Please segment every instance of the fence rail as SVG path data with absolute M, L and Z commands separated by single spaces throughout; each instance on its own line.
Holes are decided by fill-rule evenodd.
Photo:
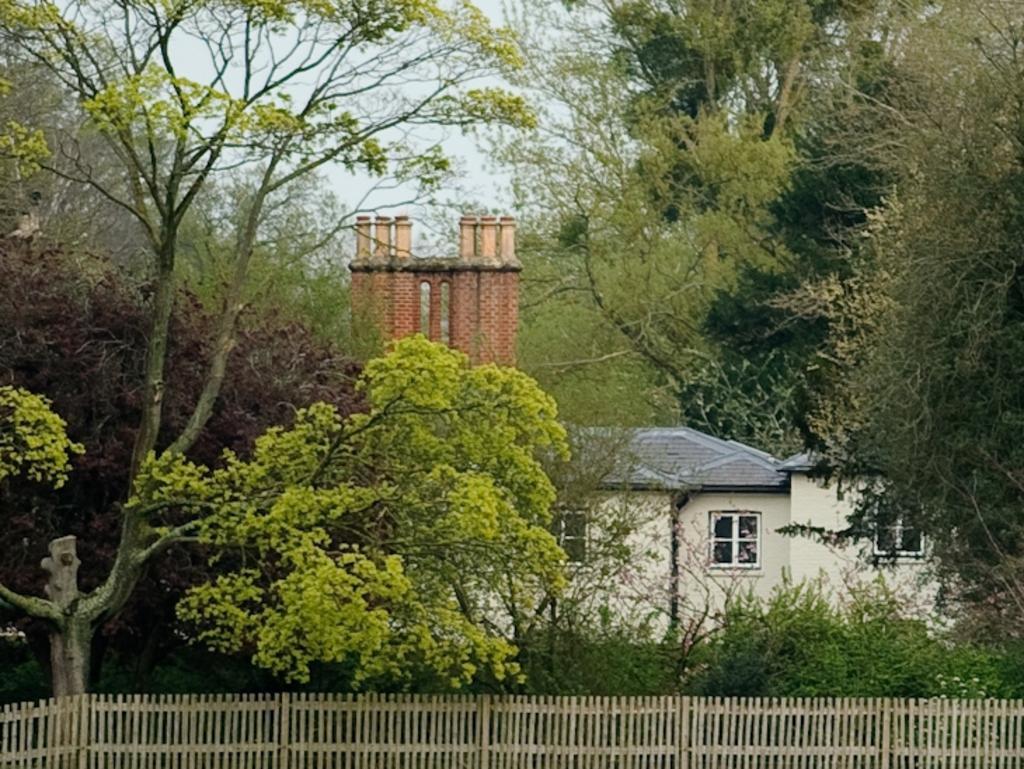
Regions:
M 0 769 L 407 769 L 454 767 L 469 769 L 828 769 L 1024 769 L 1024 701 L 988 700 L 801 699 L 646 697 L 333 696 L 280 694 L 276 695 L 90 695 L 0 707 Z

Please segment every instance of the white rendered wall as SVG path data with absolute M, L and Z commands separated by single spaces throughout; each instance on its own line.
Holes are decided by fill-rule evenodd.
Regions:
M 755 595 L 766 597 L 782 582 L 790 561 L 791 540 L 777 531 L 789 523 L 789 497 L 784 493 L 713 492 L 695 494 L 679 513 L 679 558 L 681 610 L 685 613 L 699 612 L 705 604 L 714 613 L 720 611 L 727 597 L 740 592 L 752 591 Z M 710 558 L 711 516 L 712 512 L 751 512 L 760 514 L 759 562 L 755 569 L 713 565 Z
M 626 542 L 628 557 L 624 559 L 597 556 L 596 562 L 589 560 L 581 564 L 570 564 L 571 580 L 570 594 L 575 601 L 594 610 L 606 606 L 618 617 L 635 625 L 639 622 L 648 622 L 656 633 L 668 628 L 670 599 L 671 543 L 672 514 L 674 494 L 666 491 L 610 492 L 602 498 L 595 516 L 588 529 L 588 556 L 607 546 L 611 534 L 600 527 L 602 522 L 628 523 L 632 531 Z
M 842 490 L 835 484 L 830 485 L 801 473 L 791 474 L 790 502 L 792 523 L 833 531 L 838 531 L 847 528 L 847 517 L 853 510 L 854 491 L 847 489 Z M 815 538 L 808 536 L 791 537 L 790 564 L 791 575 L 794 581 L 824 577 L 830 584 L 840 585 L 854 573 L 863 571 L 869 564 L 862 555 L 865 545 L 849 546 L 841 548 L 827 545 Z
M 682 618 L 718 613 L 730 594 L 751 589 L 759 596 L 767 596 L 782 580 L 789 563 L 791 540 L 776 531 L 789 522 L 789 499 L 787 493 L 702 493 L 693 496 L 677 515 L 675 503 L 679 493 L 660 491 L 632 491 L 608 494 L 602 502 L 597 521 L 615 510 L 625 510 L 636 525 L 628 543 L 632 558 L 615 573 L 602 577 L 588 570 L 586 564 L 574 565 L 571 591 L 577 600 L 595 606 L 607 606 L 624 619 L 649 618 L 655 632 L 668 627 L 672 602 L 672 551 L 673 529 L 678 519 L 678 610 Z M 761 564 L 755 569 L 713 567 L 710 563 L 710 515 L 711 511 L 748 511 L 760 513 L 761 535 Z M 598 544 L 604 532 L 592 525 L 587 537 Z
M 902 559 L 894 563 L 875 563 L 870 542 L 844 546 L 831 546 L 814 537 L 782 535 L 778 530 L 791 524 L 803 524 L 831 531 L 844 529 L 856 498 L 854 490 L 839 491 L 837 487 L 795 472 L 789 492 L 695 492 L 678 514 L 675 509 L 676 492 L 633 491 L 608 494 L 601 503 L 602 516 L 616 509 L 636 524 L 627 544 L 632 556 L 617 572 L 598 576 L 586 564 L 575 565 L 571 589 L 577 600 L 596 607 L 606 606 L 625 621 L 647 618 L 655 631 L 667 629 L 672 595 L 672 529 L 678 519 L 678 612 L 682 621 L 705 614 L 712 617 L 720 611 L 729 596 L 748 591 L 765 598 L 788 577 L 791 581 L 819 580 L 838 598 L 849 594 L 850 588 L 883 576 L 887 583 L 908 601 L 914 601 L 924 616 L 930 613 L 937 588 L 929 577 L 926 559 Z M 760 513 L 760 563 L 753 569 L 713 566 L 710 557 L 710 513 L 746 511 Z M 606 535 L 595 526 L 587 534 L 592 541 Z
M 894 560 L 878 560 L 873 557 L 874 542 L 859 542 L 842 547 L 826 545 L 811 537 L 794 537 L 791 547 L 792 576 L 794 580 L 821 578 L 840 595 L 849 593 L 850 589 L 880 577 L 910 605 L 917 608 L 922 615 L 931 615 L 937 590 L 928 568 L 927 558 L 901 558 Z M 857 489 L 830 484 L 802 473 L 794 473 L 791 477 L 791 495 L 792 519 L 795 524 L 806 524 L 830 530 L 842 530 L 848 525 L 847 518 L 853 511 L 857 498 Z

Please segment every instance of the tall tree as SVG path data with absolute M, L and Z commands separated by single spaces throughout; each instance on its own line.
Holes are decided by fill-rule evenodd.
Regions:
M 269 199 L 303 177 L 330 164 L 430 181 L 448 164 L 436 144 L 419 145 L 414 138 L 426 125 L 467 125 L 489 121 L 530 122 L 522 101 L 498 88 L 474 87 L 474 80 L 518 65 L 519 53 L 508 31 L 492 29 L 481 12 L 467 2 L 448 10 L 432 1 L 338 4 L 298 2 L 73 3 L 60 5 L 42 0 L 5 0 L 0 6 L 0 37 L 5 48 L 50 70 L 71 93 L 120 161 L 123 180 L 114 186 L 91 174 L 88 158 L 67 145 L 75 170 L 50 162 L 42 151 L 33 156 L 41 168 L 88 186 L 137 220 L 148 244 L 151 297 L 140 414 L 129 468 L 127 494 L 131 494 L 137 474 L 153 454 L 179 456 L 197 441 L 211 415 L 225 379 L 254 250 Z M 212 180 L 228 171 L 245 166 L 258 169 L 259 179 L 233 233 L 232 270 L 205 365 L 202 387 L 183 426 L 173 435 L 163 432 L 167 370 L 182 224 Z M 124 495 L 115 503 L 123 513 L 119 547 L 108 577 L 87 597 L 63 607 L 0 587 L 5 601 L 51 624 L 54 635 L 54 685 L 57 694 L 76 693 L 84 687 L 82 660 L 98 624 L 114 615 L 129 599 L 148 559 L 171 542 L 124 504 Z
M 448 685 L 458 686 L 486 673 L 499 680 L 516 675 L 515 650 L 503 634 L 487 631 L 498 597 L 540 595 L 561 582 L 564 555 L 547 529 L 555 492 L 539 461 L 542 451 L 565 455 L 565 433 L 555 418 L 555 404 L 521 371 L 490 366 L 470 367 L 467 356 L 416 336 L 397 342 L 389 355 L 369 361 L 359 382 L 369 408 L 346 417 L 323 402 L 299 411 L 290 428 L 273 428 L 259 438 L 249 459 L 226 451 L 221 466 L 211 470 L 171 451 L 147 458 L 135 480 L 135 493 L 125 502 L 125 514 L 143 519 L 154 535 L 137 558 L 148 558 L 187 534 L 206 544 L 226 568 L 218 577 L 191 589 L 179 608 L 183 618 L 194 625 L 199 638 L 217 650 L 250 652 L 254 663 L 291 680 L 308 681 L 314 660 L 346 662 L 357 681 L 384 673 L 400 677 L 416 667 L 432 671 Z M 62 422 L 36 396 L 8 388 L 0 391 L 0 480 L 11 474 L 60 483 L 65 477 L 68 452 L 82 450 L 65 439 Z M 4 592 L 2 597 L 24 610 L 56 617 L 68 605 L 73 625 L 62 639 L 71 665 L 81 669 L 88 661 L 74 645 L 104 604 L 102 588 L 79 596 L 74 576 L 78 564 L 66 540 L 55 540 L 47 566 L 53 573 L 47 600 Z
M 1024 71 L 1022 64 L 1024 15 L 1016 4 L 951 2 L 913 28 L 899 65 L 900 85 L 880 99 L 865 99 L 849 138 L 869 163 L 891 175 L 894 187 L 863 229 L 851 279 L 814 282 L 792 298 L 794 310 L 829 319 L 831 334 L 825 361 L 834 374 L 815 415 L 814 426 L 825 454 L 842 476 L 867 479 L 866 494 L 847 534 L 868 537 L 886 530 L 897 550 L 901 539 L 923 531 L 951 601 L 973 614 L 972 628 L 997 637 L 1024 633 L 1024 463 L 1020 439 L 1024 408 L 1020 371 L 1024 363 L 1024 253 L 1020 198 L 1024 176 Z
M 678 419 L 782 452 L 800 447 L 799 402 L 822 325 L 792 318 L 771 304 L 809 272 L 825 268 L 845 247 L 833 222 L 877 193 L 878 179 L 843 160 L 834 143 L 834 126 L 857 79 L 877 79 L 913 4 L 895 8 L 886 3 L 761 2 L 698 0 L 682 3 L 632 2 L 593 4 L 567 12 L 545 5 L 553 26 L 578 43 L 567 47 L 560 38 L 545 39 L 531 3 L 520 21 L 540 55 L 529 81 L 550 109 L 542 121 L 540 142 L 533 136 L 507 146 L 523 207 L 534 216 L 524 224 L 537 234 L 523 243 L 534 278 L 527 304 L 527 339 L 585 338 L 570 357 L 524 351 L 524 364 L 545 382 L 548 370 L 569 378 L 588 393 L 598 381 L 627 414 L 636 411 L 632 383 L 639 379 L 658 384 L 676 408 L 665 408 L 663 396 L 645 418 Z
M 145 346 L 146 286 L 110 259 L 0 240 L 0 372 L 0 384 L 48 393 L 56 412 L 67 416 L 67 432 L 89 451 L 73 458 L 73 469 L 63 487 L 51 492 L 36 484 L 8 480 L 0 497 L 0 551 L 0 582 L 22 593 L 36 592 L 41 574 L 34 567 L 49 540 L 70 533 L 89 554 L 79 571 L 81 589 L 91 590 L 103 581 L 116 553 L 121 514 L 115 502 L 124 495 L 139 408 Z M 272 425 L 287 423 L 298 409 L 318 401 L 329 402 L 346 414 L 361 406 L 354 387 L 357 368 L 337 347 L 317 340 L 306 327 L 285 315 L 249 310 L 241 320 L 238 339 L 214 414 L 187 455 L 194 461 L 216 463 L 224 447 L 246 456 L 255 438 Z M 210 575 L 204 560 L 193 548 L 175 547 L 150 563 L 133 598 L 112 619 L 102 624 L 92 651 L 94 680 L 109 654 L 128 660 L 139 684 L 161 657 L 183 641 L 175 622 L 174 607 L 185 589 Z M 171 319 L 175 338 L 169 351 L 166 423 L 171 431 L 182 426 L 202 385 L 203 365 L 216 315 L 183 289 Z M 49 646 L 46 623 L 21 619 L 18 624 L 45 668 Z

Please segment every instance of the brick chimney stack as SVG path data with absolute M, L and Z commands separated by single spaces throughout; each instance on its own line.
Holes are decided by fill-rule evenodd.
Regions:
M 419 333 L 467 353 L 475 364 L 492 362 L 514 366 L 518 317 L 518 284 L 521 265 L 515 256 L 515 221 L 513 217 L 464 216 L 460 219 L 458 256 L 447 258 L 425 258 L 412 255 L 411 223 L 407 217 L 359 216 L 356 225 L 356 257 L 350 266 L 352 273 L 352 306 L 357 319 L 366 319 L 376 324 L 385 341 Z

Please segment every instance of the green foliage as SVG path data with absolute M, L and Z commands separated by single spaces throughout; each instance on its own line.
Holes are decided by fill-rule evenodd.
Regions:
M 50 155 L 43 131 L 37 128 L 30 128 L 16 121 L 9 120 L 0 132 L 0 157 L 12 159 L 19 170 L 24 173 L 29 174 L 36 170 L 39 162 Z
M 637 414 L 638 419 L 673 410 L 667 394 L 689 379 L 695 366 L 715 357 L 701 326 L 717 293 L 732 290 L 744 265 L 775 269 L 780 259 L 763 245 L 770 216 L 767 205 L 785 188 L 792 148 L 784 139 L 765 140 L 750 123 L 712 115 L 698 119 L 661 116 L 656 105 L 625 105 L 620 97 L 628 82 L 614 69 L 584 66 L 567 55 L 545 77 L 577 77 L 579 89 L 590 93 L 585 107 L 580 107 L 575 91 L 561 95 L 576 111 L 549 144 L 530 135 L 507 149 L 527 211 L 536 205 L 536 216 L 524 218 L 522 256 L 527 272 L 524 303 L 524 368 L 551 383 L 568 413 L 593 423 L 593 409 L 572 403 L 577 398 L 610 402 L 600 413 Z M 576 137 L 570 151 L 561 144 L 564 134 Z
M 5 672 L 0 678 L 0 704 L 31 701 L 46 698 L 50 692 L 48 683 L 38 663 L 31 655 L 23 639 L 17 634 L 0 632 L 0 668 Z
M 50 3 L 26 3 L 10 0 L 0 5 L 0 25 L 11 41 L 65 77 L 80 95 L 81 105 L 94 124 L 130 152 L 153 148 L 152 162 L 164 160 L 163 142 L 176 143 L 179 161 L 187 149 L 189 167 L 171 168 L 171 176 L 192 170 L 199 159 L 212 164 L 201 173 L 205 177 L 225 147 L 247 148 L 255 157 L 272 155 L 308 171 L 328 160 L 383 175 L 400 153 L 398 145 L 378 135 L 382 129 L 355 101 L 361 89 L 341 87 L 346 54 L 353 48 L 368 50 L 397 44 L 421 59 L 392 71 L 375 53 L 347 67 L 360 69 L 353 77 L 380 77 L 375 86 L 382 91 L 408 67 L 430 61 L 441 67 L 439 93 L 407 105 L 418 121 L 461 125 L 493 121 L 529 125 L 534 116 L 520 97 L 499 88 L 458 88 L 467 72 L 516 68 L 521 64 L 518 46 L 508 30 L 492 28 L 485 15 L 467 1 L 450 8 L 429 0 L 380 3 L 266 2 L 168 4 L 154 9 L 152 15 L 127 6 L 116 10 L 122 21 L 113 25 L 102 9 L 84 3 L 70 9 Z M 194 32 L 218 40 L 209 52 L 210 73 L 192 67 L 206 81 L 183 76 L 173 40 Z M 276 61 L 270 74 L 254 68 L 254 62 L 272 38 L 291 53 Z M 291 91 L 292 79 L 313 68 L 332 77 L 304 95 Z M 46 155 L 36 150 L 42 135 L 19 126 L 12 147 L 22 154 Z M 117 78 L 99 68 L 100 59 L 125 62 Z M 217 75 L 236 61 L 244 64 L 238 81 Z M 135 214 L 147 217 L 136 201 Z M 294 30 L 303 30 L 295 39 L 287 37 Z M 382 122 L 394 124 L 395 112 Z M 310 51 L 305 61 L 298 52 Z
M 1024 365 L 1024 261 L 1020 246 L 1024 232 L 1019 203 L 1024 177 L 1022 74 L 1017 45 L 1005 32 L 1019 26 L 1020 14 L 998 3 L 948 3 L 926 22 L 912 28 L 906 55 L 893 69 L 903 85 L 864 105 L 850 139 L 863 144 L 865 160 L 891 177 L 894 190 L 871 214 L 849 267 L 853 276 L 840 273 L 809 285 L 797 303 L 801 312 L 829 320 L 830 336 L 825 356 L 831 375 L 812 421 L 818 440 L 839 475 L 870 480 L 848 533 L 862 536 L 899 518 L 925 532 L 951 607 L 962 610 L 967 626 L 980 636 L 1024 633 L 1024 482 L 1024 452 L 1020 438 L 1024 419 L 1024 391 L 1019 373 Z
M 12 160 L 19 171 L 30 173 L 35 170 L 37 161 L 47 157 L 50 153 L 43 130 L 27 128 L 21 121 L 10 118 L 4 123 L 0 123 L 0 158 Z M 12 85 L 10 80 L 0 77 L 0 101 L 9 95 Z
M 815 583 L 787 584 L 777 589 L 768 600 L 759 600 L 749 595 L 734 600 L 725 610 L 723 627 L 704 648 L 695 653 L 696 671 L 685 686 L 694 693 L 718 696 L 799 696 L 972 697 L 1015 696 L 1019 689 L 1019 679 L 1001 672 L 1006 660 L 1014 659 L 1014 649 L 1008 652 L 947 640 L 922 620 L 911 616 L 882 580 L 854 591 L 847 602 L 838 607 Z
M 542 595 L 560 590 L 564 555 L 548 530 L 555 491 L 539 461 L 540 452 L 566 453 L 565 433 L 555 418 L 555 404 L 524 373 L 491 365 L 471 368 L 465 355 L 415 336 L 398 342 L 387 356 L 368 362 L 360 381 L 370 409 L 345 418 L 323 403 L 300 411 L 290 429 L 272 429 L 258 440 L 249 459 L 226 453 L 222 467 L 211 470 L 174 455 L 151 456 L 140 472 L 127 514 L 146 517 L 169 508 L 200 513 L 193 525 L 201 541 L 211 546 L 227 573 L 190 591 L 180 606 L 180 615 L 209 647 L 222 652 L 249 651 L 254 663 L 290 680 L 307 681 L 315 660 L 350 664 L 355 684 L 379 677 L 399 680 L 417 670 L 433 671 L 447 686 L 458 687 L 485 673 L 499 680 L 519 675 L 514 646 L 487 625 L 489 611 L 500 600 L 527 608 Z
M 537 694 L 616 696 L 638 696 L 674 693 L 677 688 L 673 650 L 670 646 L 653 641 L 645 628 L 631 628 L 618 625 L 607 608 L 576 626 L 557 624 L 538 627 L 524 643 L 520 657 L 526 677 L 524 693 Z
M 22 475 L 36 482 L 48 483 L 59 489 L 67 479 L 72 454 L 81 454 L 85 447 L 68 439 L 64 420 L 51 410 L 50 400 L 18 388 L 3 385 L 0 389 L 0 482 L 9 477 Z
M 303 325 L 324 342 L 336 346 L 345 345 L 346 352 L 353 353 L 353 327 L 348 292 L 348 266 L 338 255 L 352 248 L 346 237 L 351 219 L 322 176 L 311 174 L 268 198 L 259 240 L 255 243 L 243 296 L 249 317 L 276 317 Z M 204 196 L 183 223 L 178 242 L 182 280 L 213 313 L 221 309 L 234 268 L 234 237 L 255 201 L 260 181 L 258 173 L 239 173 L 210 183 L 210 194 Z
M 780 308 L 777 303 L 809 276 L 827 273 L 846 252 L 843 227 L 860 222 L 858 205 L 876 200 L 878 179 L 841 146 L 849 99 L 848 80 L 880 92 L 888 74 L 885 64 L 897 52 L 874 42 L 879 35 L 896 37 L 915 12 L 915 4 L 792 2 L 788 0 L 655 2 L 613 4 L 526 4 L 519 25 L 535 54 L 521 83 L 551 107 L 542 116 L 543 132 L 504 141 L 501 157 L 511 166 L 523 222 L 523 260 L 527 268 L 522 365 L 551 388 L 566 413 L 583 422 L 678 421 L 783 454 L 802 448 L 801 432 L 809 389 L 816 384 L 817 353 L 827 324 Z

